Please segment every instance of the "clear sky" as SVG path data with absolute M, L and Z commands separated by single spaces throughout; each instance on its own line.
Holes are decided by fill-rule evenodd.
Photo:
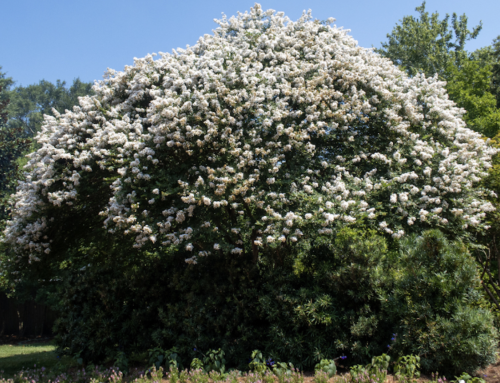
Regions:
M 133 64 L 133 57 L 141 57 L 154 52 L 169 52 L 174 48 L 195 44 L 199 36 L 210 32 L 218 26 L 212 21 L 223 13 L 229 16 L 249 9 L 256 1 L 238 0 L 3 0 L 0 28 L 0 65 L 7 74 L 15 80 L 17 85 L 28 85 L 44 79 L 54 82 L 58 79 L 71 83 L 77 76 L 83 81 L 100 80 L 107 67 L 122 71 L 124 66 Z M 379 46 L 396 24 L 405 15 L 417 15 L 414 8 L 421 4 L 422 0 L 261 0 L 262 8 L 283 11 L 293 20 L 297 20 L 303 10 L 311 9 L 314 18 L 323 20 L 333 16 L 337 20 L 335 24 L 351 30 L 351 35 L 364 47 Z M 437 10 L 442 18 L 447 13 L 467 14 L 470 30 L 482 20 L 483 28 L 478 38 L 468 43 L 466 47 L 469 51 L 491 44 L 492 40 L 500 34 L 500 0 L 427 0 L 426 9 L 431 13 Z

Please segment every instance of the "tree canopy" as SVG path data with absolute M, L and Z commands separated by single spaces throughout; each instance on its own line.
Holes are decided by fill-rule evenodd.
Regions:
M 492 84 L 493 94 L 495 95 L 497 102 L 497 108 L 500 108 L 500 35 L 493 41 L 493 53 Z
M 490 138 L 496 135 L 500 128 L 500 114 L 495 97 L 497 90 L 495 73 L 498 65 L 498 48 L 486 47 L 470 54 L 465 48 L 466 42 L 477 37 L 482 28 L 481 23 L 470 31 L 468 25 L 468 19 L 465 14 L 459 17 L 454 13 L 451 18 L 451 25 L 449 14 L 440 20 L 438 12 L 430 14 L 425 10 L 425 1 L 416 9 L 421 17 L 406 16 L 396 25 L 391 33 L 387 35 L 388 41 L 381 44 L 382 48 L 375 50 L 382 55 L 390 59 L 404 70 L 411 76 L 422 73 L 428 76 L 438 75 L 440 79 L 447 81 L 447 90 L 450 98 L 467 111 L 464 117 L 470 128 L 481 133 Z
M 480 31 L 481 24 L 470 31 L 467 26 L 467 18 L 464 14 L 459 20 L 454 13 L 451 28 L 448 23 L 449 17 L 440 20 L 437 12 L 430 16 L 425 10 L 425 2 L 415 9 L 420 13 L 420 19 L 410 16 L 404 17 L 401 23 L 395 27 L 388 37 L 388 42 L 382 44 L 382 48 L 377 51 L 400 66 L 411 75 L 422 72 L 429 76 L 436 75 L 447 82 L 446 87 L 450 99 L 466 111 L 464 118 L 468 127 L 491 139 L 490 144 L 499 148 L 500 136 L 499 82 L 500 74 L 500 37 L 494 40 L 492 46 L 487 46 L 470 53 L 465 50 L 466 41 L 476 37 Z M 489 198 L 498 211 L 490 211 L 486 218 L 491 228 L 481 236 L 477 237 L 478 242 L 488 247 L 488 257 L 480 251 L 476 252 L 477 259 L 481 265 L 484 288 L 496 309 L 497 315 L 500 315 L 500 252 L 496 244 L 499 233 L 500 222 L 498 213 L 499 203 L 497 195 L 500 194 L 500 167 L 498 153 L 489 172 L 489 177 L 483 182 L 495 193 Z
M 424 73 L 428 76 L 438 75 L 442 78 L 446 78 L 446 69 L 450 65 L 460 66 L 468 56 L 465 47 L 466 42 L 477 37 L 482 28 L 482 23 L 470 30 L 468 28 L 468 19 L 466 15 L 458 16 L 454 12 L 451 18 L 451 26 L 449 14 L 440 20 L 437 11 L 431 15 L 425 10 L 426 1 L 416 8 L 421 17 L 406 16 L 401 20 L 401 24 L 396 25 L 391 34 L 387 34 L 388 42 L 382 43 L 382 47 L 376 51 L 391 60 L 412 76 L 418 73 Z
M 86 96 L 93 93 L 92 84 L 83 82 L 79 78 L 75 79 L 70 87 L 66 87 L 66 82 L 57 80 L 56 84 L 43 80 L 36 84 L 25 86 L 18 86 L 10 92 L 10 104 L 8 109 L 9 115 L 9 125 L 16 127 L 23 127 L 29 134 L 33 136 L 40 131 L 43 121 L 45 115 L 53 115 L 52 109 L 56 109 L 59 113 L 63 113 L 67 110 L 72 110 L 73 106 L 78 104 L 78 97 Z
M 420 73 L 406 74 L 386 58 L 360 47 L 343 29 L 313 19 L 308 12 L 295 22 L 272 10 L 265 11 L 257 4 L 248 12 L 219 20 L 213 35 L 204 35 L 194 47 L 140 59 L 122 72 L 108 71 L 106 79 L 95 86 L 95 95 L 80 98 L 78 107 L 46 117 L 37 138 L 39 148 L 29 157 L 27 179 L 21 183 L 14 198 L 15 209 L 4 233 L 12 252 L 1 260 L 13 285 L 34 280 L 46 285 L 57 281 L 56 301 L 61 309 L 58 343 L 62 351 L 91 361 L 120 352 L 144 351 L 154 343 L 169 347 L 177 345 L 186 356 L 195 346 L 227 348 L 235 365 L 257 343 L 273 354 L 307 367 L 326 356 L 349 353 L 353 361 L 366 362 L 367 356 L 380 352 L 394 330 L 403 335 L 394 345 L 394 353 L 425 351 L 427 367 L 456 371 L 463 363 L 471 371 L 492 361 L 496 336 L 490 312 L 471 306 L 478 298 L 478 273 L 466 248 L 458 239 L 486 230 L 485 214 L 491 211 L 490 192 L 482 183 L 496 151 L 464 123 L 462 110 L 449 99 L 443 80 Z M 453 346 L 450 353 L 425 344 L 408 345 L 408 339 L 443 340 Z M 417 275 L 410 265 L 425 264 L 445 276 L 426 281 L 425 268 Z M 407 285 L 425 288 L 425 295 L 408 303 Z M 435 327 L 416 323 L 415 312 L 423 308 Z M 444 335 L 442 329 L 459 320 L 460 324 Z M 482 98 L 482 94 L 466 93 L 463 100 Z M 442 301 L 434 310 L 427 297 Z M 408 310 L 393 310 L 396 301 Z M 28 116 L 25 124 L 36 120 Z
M 340 227 L 361 220 L 397 238 L 417 227 L 445 226 L 459 235 L 469 226 L 481 228 L 485 211 L 492 209 L 482 189 L 475 186 L 486 174 L 493 152 L 474 132 L 466 128 L 459 110 L 448 99 L 442 82 L 422 75 L 408 77 L 388 61 L 361 48 L 344 31 L 302 18 L 296 23 L 284 24 L 285 18 L 253 9 L 252 14 L 222 21 L 215 35 L 201 39 L 195 47 L 153 61 L 152 56 L 136 60 L 136 65 L 121 72 L 114 72 L 96 89 L 97 96 L 82 98 L 78 109 L 48 119 L 37 142 L 42 146 L 29 161 L 30 181 L 23 183 L 16 196 L 16 214 L 5 236 L 22 260 L 50 259 L 57 243 L 58 217 L 99 213 L 108 232 L 134 237 L 134 247 L 184 248 L 193 252 L 190 262 L 215 252 L 261 256 L 290 250 L 319 236 L 330 236 Z M 100 198 L 91 200 L 80 190 L 91 184 L 104 193 Z
M 500 130 L 500 109 L 496 107 L 497 102 L 494 95 L 491 93 L 492 67 L 488 64 L 485 65 L 478 60 L 465 59 L 460 68 L 455 65 L 449 65 L 445 74 L 449 80 L 446 86 L 450 98 L 467 111 L 464 118 L 470 128 L 490 138 L 494 137 Z
M 12 79 L 5 77 L 5 74 L 0 72 L 0 228 L 4 228 L 6 219 L 10 213 L 9 202 L 10 194 L 15 192 L 17 181 L 20 177 L 20 172 L 18 160 L 29 148 L 31 141 L 24 133 L 22 129 L 9 126 L 8 122 L 9 88 L 13 83 Z

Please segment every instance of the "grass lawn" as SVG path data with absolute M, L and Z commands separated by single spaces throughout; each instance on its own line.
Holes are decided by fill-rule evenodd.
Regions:
M 54 351 L 56 347 L 50 343 L 35 343 L 37 344 L 25 345 L 0 345 L 0 372 L 4 370 L 3 377 L 10 377 L 15 373 L 24 368 L 33 368 L 35 363 L 38 367 L 52 368 L 57 362 L 57 358 Z

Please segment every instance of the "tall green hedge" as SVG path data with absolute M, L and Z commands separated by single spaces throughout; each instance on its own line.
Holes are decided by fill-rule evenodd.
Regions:
M 203 351 L 213 348 L 223 348 L 229 365 L 245 369 L 252 350 L 259 349 L 267 356 L 309 369 L 321 359 L 346 355 L 350 364 L 366 363 L 373 356 L 386 352 L 394 358 L 411 353 L 421 355 L 424 370 L 446 373 L 471 372 L 494 361 L 497 337 L 490 313 L 476 306 L 480 293 L 476 265 L 463 244 L 446 240 L 440 232 L 434 231 L 411 237 L 389 248 L 384 238 L 371 232 L 346 228 L 331 243 L 318 241 L 293 258 L 278 259 L 261 267 L 242 257 L 214 256 L 211 261 L 190 265 L 184 262 L 185 254 L 143 254 L 126 263 L 112 261 L 120 254 L 112 254 L 100 264 L 77 272 L 70 272 L 57 294 L 61 316 L 56 326 L 58 345 L 63 352 L 97 363 L 113 357 L 121 350 L 128 356 L 158 346 L 166 349 L 177 346 L 185 366 L 197 355 L 193 348 Z

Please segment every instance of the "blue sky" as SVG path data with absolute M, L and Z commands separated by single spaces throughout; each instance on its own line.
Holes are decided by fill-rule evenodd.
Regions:
M 17 85 L 28 85 L 44 79 L 54 82 L 58 79 L 71 83 L 77 76 L 83 81 L 100 80 L 107 67 L 122 71 L 124 66 L 133 64 L 133 58 L 160 51 L 169 52 L 174 48 L 195 44 L 198 37 L 215 29 L 214 18 L 220 18 L 222 12 L 229 16 L 249 9 L 256 1 L 231 0 L 5 0 L 2 5 L 0 60 L 2 71 L 15 80 Z M 293 20 L 299 17 L 304 9 L 312 9 L 313 17 L 324 20 L 329 17 L 337 18 L 336 25 L 351 30 L 351 35 L 364 47 L 379 46 L 400 19 L 407 15 L 416 15 L 415 8 L 421 4 L 421 0 L 352 0 L 348 1 L 328 0 L 262 0 L 262 8 L 283 11 Z M 467 45 L 469 51 L 491 44 L 492 40 L 500 34 L 500 0 L 427 0 L 426 8 L 431 13 L 437 10 L 442 18 L 447 13 L 467 14 L 470 28 L 483 21 L 483 29 L 478 38 Z

